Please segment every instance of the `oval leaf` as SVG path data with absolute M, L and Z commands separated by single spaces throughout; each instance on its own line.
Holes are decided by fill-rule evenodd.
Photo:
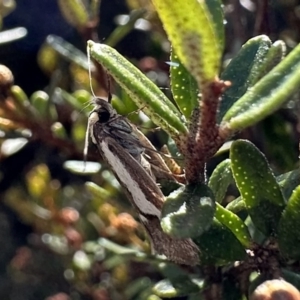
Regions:
M 258 122 L 278 109 L 299 89 L 300 81 L 300 44 L 294 50 L 269 73 L 265 76 L 243 95 L 227 112 L 222 120 L 223 126 L 233 131 L 241 130 Z
M 95 174 L 99 172 L 101 168 L 101 166 L 99 163 L 95 162 L 88 162 L 72 160 L 71 160 L 64 162 L 64 168 L 73 173 L 82 175 L 89 174 Z
M 183 238 L 196 237 L 200 235 L 209 228 L 214 216 L 215 210 L 215 205 L 212 191 L 205 185 L 200 184 L 198 185 L 187 185 L 183 190 L 182 188 L 172 193 L 166 200 L 163 207 L 162 212 L 161 226 L 166 233 L 174 237 Z
M 217 202 L 221 203 L 225 196 L 227 189 L 229 185 L 230 184 L 234 182 L 231 170 L 231 164 L 230 159 L 225 159 L 227 160 L 222 161 L 214 170 L 209 180 L 208 186 L 211 188 L 214 193 L 216 202 Z
M 241 243 L 243 245 L 246 247 L 250 247 L 251 243 L 251 237 L 249 233 L 248 229 L 245 224 L 237 215 L 230 211 L 226 209 L 218 203 L 216 203 L 216 212 L 215 216 L 218 221 L 219 221 L 229 229 L 231 230 L 231 231 Z
M 283 194 L 284 198 L 287 200 L 291 197 L 292 193 L 297 186 L 299 185 L 300 179 L 300 169 L 296 169 L 294 170 L 276 177 L 276 179 L 279 184 Z
M 264 60 L 271 45 L 270 39 L 267 36 L 263 35 L 251 39 L 245 43 L 235 57 L 231 60 L 229 64 L 221 75 L 221 79 L 230 81 L 232 85 L 224 92 L 220 106 L 218 117 L 218 121 L 220 122 L 225 114 L 229 109 L 241 96 L 245 94 L 247 90 L 251 85 L 251 77 L 253 74 L 257 74 L 257 71 L 262 61 Z
M 87 25 L 87 23 L 89 20 L 89 16 L 83 1 L 77 0 L 58 0 L 58 4 L 63 15 L 68 22 L 73 26 L 77 28 L 81 28 Z
M 159 282 L 153 287 L 153 291 L 157 296 L 165 298 L 170 298 L 187 296 L 192 293 L 195 293 L 203 289 L 204 285 L 204 280 L 199 279 L 195 279 L 192 281 L 182 281 L 182 282 L 175 285 L 169 280 L 168 279 L 164 279 Z
M 172 103 L 153 82 L 149 79 L 140 71 L 114 49 L 104 44 L 97 44 L 89 40 L 88 45 L 91 56 L 101 64 L 114 78 L 136 104 L 140 108 L 147 114 L 156 125 L 160 126 L 175 139 L 177 138 L 179 133 L 186 133 L 187 129 L 181 119 L 181 115 L 177 109 Z
M 245 250 L 241 243 L 237 239 L 232 232 L 219 222 L 215 218 L 209 230 L 205 232 L 200 236 L 193 240 L 200 250 L 200 261 L 206 264 L 210 264 L 214 263 L 221 264 L 225 264 L 232 261 L 241 260 L 245 258 L 246 254 Z
M 92 61 L 90 66 L 87 60 L 87 56 L 84 53 L 62 38 L 55 35 L 49 35 L 46 40 L 46 43 L 49 45 L 56 51 L 65 59 L 68 61 L 73 62 L 80 66 L 85 70 L 89 70 L 90 67 L 94 68 Z
M 293 192 L 283 213 L 279 223 L 279 235 L 278 237 L 279 247 L 282 253 L 289 258 L 298 259 L 300 258 L 300 186 L 298 186 Z
M 249 214 L 253 222 L 261 232 L 262 231 L 266 236 L 277 232 L 278 222 L 285 204 L 280 188 L 271 170 L 265 157 L 253 144 L 248 141 L 242 140 L 237 140 L 231 145 L 230 155 L 232 166 L 232 171 L 238 188 L 246 205 Z
M 152 0 L 169 38 L 180 60 L 200 85 L 204 83 L 211 82 L 215 79 L 219 72 L 222 50 L 218 42 L 218 36 L 212 21 L 213 19 L 207 6 L 205 1 L 201 1 L 187 0 L 183 1 L 161 0 Z M 223 23 L 218 25 L 223 26 Z
M 178 57 L 172 49 L 171 58 L 170 74 L 171 80 L 171 88 L 174 99 L 183 115 L 188 119 L 189 119 L 194 108 L 198 106 L 198 95 L 199 91 L 197 83 L 195 80 L 180 61 Z

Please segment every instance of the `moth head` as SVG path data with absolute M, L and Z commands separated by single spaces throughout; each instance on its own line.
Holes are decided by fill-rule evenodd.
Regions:
M 94 118 L 94 122 L 93 123 L 97 122 L 104 123 L 108 122 L 110 118 L 114 116 L 116 113 L 116 112 L 113 108 L 110 103 L 107 102 L 107 100 L 100 98 L 94 98 L 92 101 L 94 105 L 94 108 L 91 114 L 90 115 L 90 120 L 92 116 L 93 120 Z M 97 114 L 97 120 L 95 120 L 96 116 Z
M 94 108 L 90 114 L 88 120 L 87 128 L 85 137 L 84 156 L 84 160 L 85 162 L 87 158 L 88 148 L 89 136 L 91 136 L 91 138 L 94 144 L 96 143 L 95 136 L 94 138 L 93 128 L 94 124 L 98 123 L 102 123 L 103 124 L 108 122 L 110 118 L 116 114 L 116 111 L 112 108 L 111 104 L 107 102 L 108 101 L 102 98 L 96 97 L 90 102 L 94 105 Z

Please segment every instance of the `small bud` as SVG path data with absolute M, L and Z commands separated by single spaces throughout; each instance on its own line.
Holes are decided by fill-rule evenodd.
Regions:
M 78 211 L 71 207 L 66 207 L 62 209 L 61 209 L 59 213 L 60 220 L 67 225 L 72 225 L 77 222 L 80 216 L 79 215 Z
M 56 294 L 52 296 L 47 297 L 45 300 L 70 300 L 70 298 L 67 294 L 63 293 L 59 293 L 57 294 Z
M 67 228 L 64 232 L 64 234 L 67 240 L 69 245 L 74 248 L 76 249 L 80 249 L 81 246 L 83 241 L 82 235 L 76 230 L 75 229 L 70 227 L 71 228 Z
M 5 98 L 7 97 L 7 93 L 11 86 L 13 85 L 14 79 L 13 75 L 10 69 L 5 66 L 0 64 L 0 95 L 4 97 Z
M 138 223 L 130 214 L 126 213 L 120 213 L 113 221 L 111 225 L 119 230 L 121 230 L 130 233 L 130 232 L 134 232 L 137 228 L 138 227 Z
M 300 300 L 300 294 L 299 292 L 294 286 L 287 282 L 282 279 L 275 279 L 273 280 L 269 280 L 264 282 L 257 287 L 254 291 L 250 298 L 250 300 Z

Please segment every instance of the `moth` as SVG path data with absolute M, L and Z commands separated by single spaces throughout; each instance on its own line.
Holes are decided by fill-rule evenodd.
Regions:
M 110 95 L 108 101 L 97 97 L 92 100 L 94 107 L 89 116 L 87 130 L 86 143 L 90 135 L 92 141 L 97 147 L 101 155 L 108 165 L 125 191 L 126 195 L 137 212 L 140 220 L 148 234 L 151 245 L 151 249 L 153 254 L 165 255 L 169 260 L 179 264 L 195 265 L 199 262 L 198 249 L 191 239 L 176 239 L 164 233 L 160 224 L 161 212 L 164 200 L 164 196 L 155 181 L 155 177 L 151 171 L 151 167 L 145 156 L 145 142 L 148 148 L 150 142 L 146 142 L 134 133 L 134 128 L 125 117 L 119 115 L 110 103 Z M 84 152 L 87 153 L 87 145 Z

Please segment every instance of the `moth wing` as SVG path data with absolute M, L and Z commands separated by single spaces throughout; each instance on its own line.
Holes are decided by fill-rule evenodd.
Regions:
M 198 249 L 191 239 L 177 239 L 170 236 L 163 232 L 160 223 L 161 210 L 164 200 L 164 195 L 150 176 L 138 162 L 119 144 L 111 137 L 107 136 L 97 141 L 97 145 L 103 157 L 111 168 L 120 183 L 124 189 L 128 198 L 136 209 L 145 228 L 150 238 L 151 246 L 153 252 L 161 255 L 165 255 L 168 259 L 176 263 L 181 264 L 194 265 L 199 263 Z M 95 139 L 99 137 L 96 132 Z

